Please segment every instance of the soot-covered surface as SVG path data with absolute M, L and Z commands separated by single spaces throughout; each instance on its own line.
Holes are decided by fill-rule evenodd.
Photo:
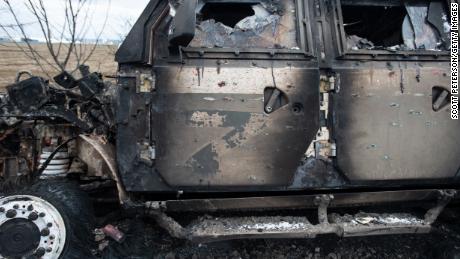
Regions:
M 101 258 L 165 258 L 169 259 L 178 258 L 261 258 L 265 259 L 272 258 L 398 258 L 460 258 L 460 239 L 459 210 L 449 209 L 441 217 L 431 234 L 363 237 L 342 239 L 335 236 L 323 236 L 316 239 L 248 240 L 229 241 L 207 244 L 193 244 L 180 240 L 174 240 L 150 222 L 137 219 L 124 220 L 118 223 L 118 227 L 127 232 L 127 238 L 124 243 L 118 244 L 113 241 L 101 252 Z

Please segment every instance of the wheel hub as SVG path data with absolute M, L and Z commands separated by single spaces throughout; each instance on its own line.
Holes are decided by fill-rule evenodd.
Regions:
M 66 228 L 62 217 L 56 208 L 48 202 L 35 196 L 19 195 L 14 196 L 0 197 L 0 259 L 5 258 L 18 258 L 32 256 L 44 259 L 57 259 L 61 254 L 65 246 L 66 236 Z
M 40 231 L 37 226 L 30 220 L 19 218 L 9 220 L 0 226 L 0 254 L 9 257 L 21 257 L 26 255 L 32 252 L 37 249 L 40 242 Z

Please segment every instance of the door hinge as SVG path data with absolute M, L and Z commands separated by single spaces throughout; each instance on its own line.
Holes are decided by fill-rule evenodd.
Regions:
M 322 75 L 321 77 L 320 75 L 320 91 L 321 93 L 334 92 L 338 90 L 338 77 L 337 75 L 331 76 Z

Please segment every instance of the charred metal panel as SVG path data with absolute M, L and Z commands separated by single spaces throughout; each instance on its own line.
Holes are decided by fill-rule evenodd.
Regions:
M 332 162 L 325 161 L 321 159 L 317 158 L 309 157 L 304 161 L 302 165 L 298 167 L 294 178 L 291 185 L 290 184 L 289 189 L 305 189 L 328 188 L 340 188 L 347 185 L 349 181 L 335 168 Z
M 118 126 L 116 143 L 118 168 L 124 185 L 127 191 L 135 191 L 156 190 L 160 191 L 169 190 L 155 170 L 151 161 L 142 160 L 141 155 L 141 147 L 146 143 L 150 143 L 149 123 L 150 109 L 150 96 L 147 94 L 136 94 L 136 77 L 124 77 L 119 80 L 120 89 L 118 96 L 116 111 L 117 110 L 116 122 Z
M 450 80 L 448 76 L 448 52 L 445 47 L 435 50 L 421 48 L 407 48 L 399 32 L 410 27 L 406 21 L 418 22 L 410 17 L 403 1 L 335 0 L 295 1 L 297 27 L 290 21 L 288 38 L 296 31 L 296 39 L 300 47 L 275 48 L 262 44 L 202 44 L 207 38 L 221 35 L 210 30 L 208 35 L 194 39 L 202 43 L 178 49 L 172 48 L 168 39 L 172 16 L 165 17 L 158 28 L 152 25 L 156 17 L 152 3 L 158 5 L 161 1 L 152 0 L 139 25 L 135 25 L 134 33 L 122 47 L 122 51 L 130 49 L 121 61 L 121 74 L 142 70 L 152 79 L 147 91 L 139 91 L 142 86 L 139 79 L 128 79 L 128 85 L 120 84 L 122 88 L 119 101 L 117 142 L 120 170 L 128 190 L 143 191 L 184 190 L 192 192 L 282 190 L 349 188 L 358 186 L 390 188 L 404 183 L 413 187 L 420 187 L 418 179 L 433 185 L 446 182 L 459 174 L 459 123 L 450 120 L 447 99 Z M 387 9 L 395 8 L 395 20 L 382 15 L 377 19 L 367 13 L 364 21 L 356 20 L 365 8 L 384 14 Z M 258 1 L 233 1 L 219 0 L 202 2 L 224 3 L 233 8 Z M 257 8 L 251 5 L 246 21 L 251 21 Z M 362 27 L 376 37 L 370 38 L 368 34 L 349 26 Z M 328 88 L 320 84 L 320 75 L 328 79 Z M 383 38 L 378 29 L 396 33 Z M 226 17 L 236 18 L 225 9 L 220 9 Z M 211 20 L 214 16 L 205 15 L 196 19 Z M 431 17 L 439 28 L 439 18 L 425 14 Z M 141 49 L 132 42 L 144 42 Z M 202 23 L 196 23 L 197 30 L 204 28 Z M 156 156 L 148 158 L 152 150 Z
M 194 67 L 156 68 L 158 85 L 153 102 L 153 121 L 152 127 L 158 148 L 156 163 L 157 170 L 169 185 L 179 187 L 201 186 L 209 189 L 234 186 L 247 187 L 255 186 L 272 187 L 287 187 L 293 180 L 294 174 L 305 152 L 319 128 L 319 71 L 312 69 L 284 68 L 235 68 L 226 68 L 219 71 L 210 67 L 198 68 Z M 275 87 L 286 94 L 289 103 L 269 114 L 265 113 L 264 104 L 264 92 L 267 87 Z
M 249 48 L 274 48 L 299 49 L 296 26 L 296 17 L 297 15 L 296 4 L 294 0 L 275 1 L 271 4 L 263 1 L 259 2 L 242 3 L 219 3 L 212 5 L 212 3 L 205 4 L 203 9 L 199 11 L 198 16 L 207 18 L 197 22 L 199 23 L 196 27 L 196 36 L 190 44 L 191 47 L 202 47 L 211 48 L 215 47 L 226 48 L 236 48 L 240 47 Z M 225 13 L 231 13 L 229 20 Z
M 199 212 L 232 211 L 263 210 L 298 209 L 313 208 L 318 206 L 315 200 L 318 195 L 291 195 L 287 196 L 274 196 L 256 197 L 212 199 L 171 200 L 160 202 L 161 209 L 167 212 Z M 410 201 L 412 205 L 422 202 L 429 202 L 436 201 L 439 197 L 439 190 L 403 190 L 401 191 L 369 192 L 359 193 L 336 193 L 330 204 L 331 208 L 345 207 L 350 206 L 364 206 L 370 204 L 392 204 Z M 456 199 L 460 199 L 458 194 Z
M 460 137 L 458 133 L 460 122 L 450 119 L 450 110 L 449 106 L 436 112 L 433 108 L 433 87 L 438 86 L 450 89 L 450 79 L 447 74 L 447 67 L 441 63 L 422 66 L 400 63 L 400 69 L 374 68 L 337 70 L 341 78 L 341 85 L 340 92 L 334 97 L 334 110 L 335 116 L 334 131 L 338 149 L 337 154 L 337 164 L 341 171 L 352 181 L 365 180 L 439 179 L 453 178 L 459 171 Z
M 116 61 L 120 63 L 148 63 L 150 56 L 150 44 L 152 33 L 152 27 L 156 22 L 158 18 L 162 16 L 169 6 L 168 0 L 151 0 L 142 14 L 135 24 L 123 43 L 122 44 L 116 54 Z

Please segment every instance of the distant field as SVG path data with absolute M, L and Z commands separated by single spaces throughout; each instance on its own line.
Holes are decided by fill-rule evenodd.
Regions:
M 40 67 L 36 66 L 33 61 L 28 58 L 18 47 L 10 43 L 6 44 L 2 43 L 0 46 L 0 91 L 4 91 L 5 86 L 12 83 L 18 71 L 28 71 L 36 75 L 45 76 Z M 97 71 L 107 75 L 114 75 L 117 70 L 117 64 L 114 60 L 114 54 L 116 50 L 116 46 L 108 45 L 99 45 L 94 53 L 87 63 L 91 68 L 92 71 Z M 48 58 L 51 63 L 52 61 L 49 55 L 45 44 L 34 45 L 35 49 L 43 56 Z M 54 76 L 57 72 L 47 65 L 45 68 L 49 74 Z M 69 68 L 75 67 L 75 59 L 71 59 Z M 86 45 L 87 50 L 91 48 L 91 45 Z

